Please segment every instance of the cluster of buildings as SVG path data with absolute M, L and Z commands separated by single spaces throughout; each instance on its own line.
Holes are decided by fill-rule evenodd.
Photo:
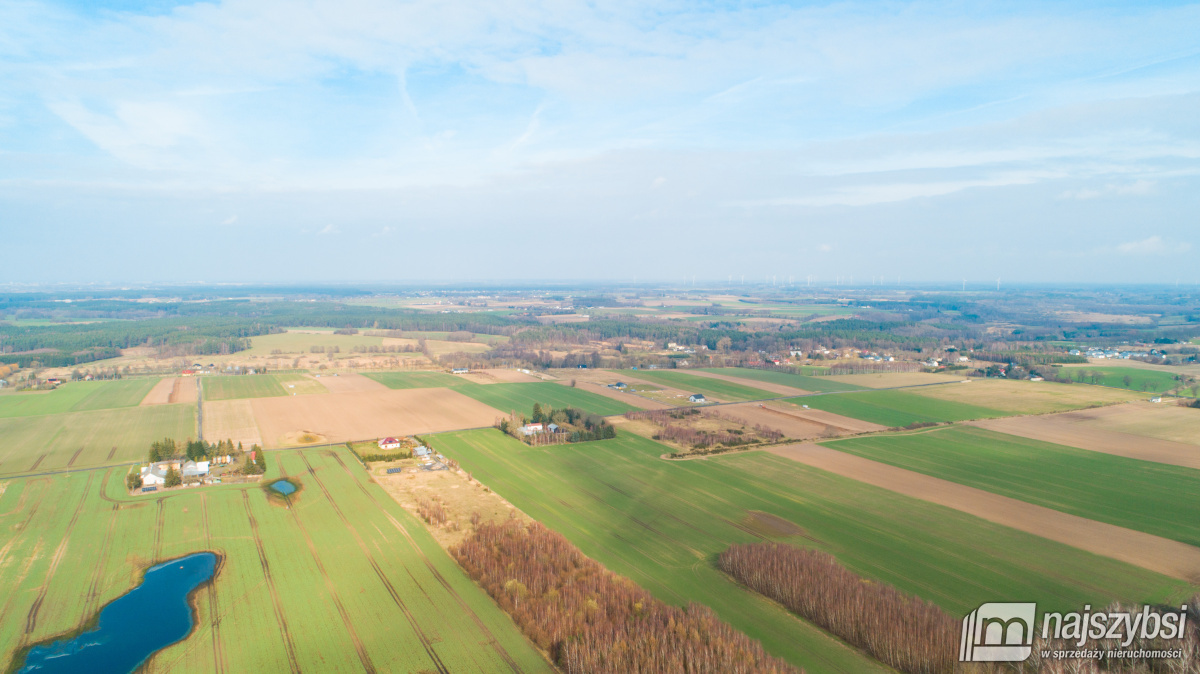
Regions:
M 1122 351 L 1113 349 L 1089 348 L 1085 350 L 1075 349 L 1070 350 L 1070 355 L 1080 356 L 1081 355 L 1091 358 L 1102 359 L 1117 359 L 1148 358 L 1158 354 L 1154 349 L 1149 352 L 1135 351 Z
M 164 485 L 168 471 L 173 468 L 180 473 L 181 477 L 184 481 L 191 479 L 204 479 L 210 471 L 210 461 L 197 461 L 175 459 L 151 464 L 140 469 L 140 476 L 142 480 L 143 487 L 155 487 Z

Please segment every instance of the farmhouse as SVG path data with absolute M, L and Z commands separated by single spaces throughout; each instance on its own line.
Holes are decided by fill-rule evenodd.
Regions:
M 1159 396 L 1155 396 L 1150 399 L 1150 402 L 1155 403 L 1161 403 L 1163 399 Z
M 400 449 L 402 443 L 399 439 L 392 437 L 387 437 L 378 441 L 378 447 L 382 450 Z
M 179 472 L 182 478 L 186 479 L 192 477 L 203 477 L 209 473 L 209 461 L 203 461 L 197 462 L 189 460 L 184 461 L 176 460 L 168 460 L 144 466 L 140 470 L 140 476 L 144 485 L 164 485 L 166 476 L 169 469 L 173 468 Z
M 469 373 L 469 368 L 454 368 L 451 370 L 452 374 L 465 374 Z
M 544 428 L 542 423 L 529 423 L 519 429 L 526 435 L 531 435 L 543 432 Z
M 689 396 L 689 402 L 696 403 L 703 403 L 707 402 L 705 396 L 699 393 L 696 393 Z

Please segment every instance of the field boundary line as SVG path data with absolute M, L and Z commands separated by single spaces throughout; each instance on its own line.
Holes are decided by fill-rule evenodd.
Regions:
M 811 443 L 769 448 L 764 451 L 822 470 L 910 497 L 951 508 L 985 520 L 1195 584 L 1200 582 L 1200 548 L 1146 533 L 1082 517 L 853 455 Z
M 261 566 L 272 600 L 274 610 L 291 670 L 294 674 L 299 674 L 300 670 L 295 652 L 295 646 L 288 629 L 285 615 L 279 601 L 279 595 L 270 571 L 269 564 L 258 528 L 258 524 L 250 505 L 248 490 L 242 490 L 242 496 L 243 504 L 251 527 L 252 535 L 256 545 Z

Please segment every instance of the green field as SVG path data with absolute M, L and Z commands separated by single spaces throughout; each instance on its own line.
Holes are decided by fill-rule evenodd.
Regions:
M 117 380 L 67 382 L 48 392 L 6 392 L 0 396 L 0 418 L 22 417 L 137 406 L 160 378 L 134 378 Z
M 704 371 L 747 379 L 790 386 L 800 389 L 815 392 L 827 392 L 869 390 L 862 386 L 834 381 L 824 377 L 792 374 L 784 372 L 770 371 L 747 368 L 706 368 Z M 811 373 L 828 372 L 827 368 L 811 367 Z
M 768 537 L 827 550 L 853 570 L 936 602 L 958 616 L 986 601 L 1037 600 L 1042 610 L 1073 609 L 1083 604 L 1104 605 L 1111 599 L 1160 601 L 1184 596 L 1191 590 L 1182 582 L 969 516 L 960 512 L 853 481 L 768 453 L 754 452 L 693 461 L 664 461 L 657 457 L 667 451 L 661 444 L 627 433 L 614 440 L 533 449 L 492 429 L 433 435 L 429 442 L 526 513 L 568 537 L 587 554 L 672 603 L 700 602 L 714 609 L 724 620 L 763 642 L 769 651 L 813 672 L 876 672 L 879 666 L 775 605 L 735 585 L 714 567 L 714 556 L 731 544 L 756 541 Z M 751 518 L 753 511 L 772 514 L 802 528 L 797 535 L 776 535 Z
M 203 399 L 208 402 L 223 400 L 283 396 L 291 393 L 306 394 L 328 392 L 319 383 L 301 374 L 290 373 L 286 374 L 264 374 L 203 377 L 200 382 L 203 392 Z M 296 388 L 288 388 L 289 383 Z
M 547 382 L 532 383 L 468 384 L 457 387 L 457 391 L 505 413 L 515 411 L 519 414 L 530 414 L 535 403 L 561 408 L 572 407 L 603 416 L 622 414 L 636 408 L 606 397 L 580 389 Z
M 168 436 L 180 441 L 196 437 L 196 406 L 192 404 L 172 404 L 27 417 L 0 418 L 0 475 L 87 467 L 143 460 L 151 442 Z
M 833 394 L 792 398 L 788 402 L 890 427 L 903 427 L 915 423 L 931 423 L 1006 416 L 1006 412 L 954 401 L 934 399 L 902 391 L 890 391 L 884 390 Z
M 689 393 L 698 392 L 724 402 L 731 402 L 777 398 L 779 394 L 723 380 L 710 378 L 682 372 L 654 370 L 638 370 L 630 376 L 681 389 Z
M 862 437 L 822 443 L 834 449 L 1084 517 L 1200 546 L 1200 471 L 1187 468 L 1068 447 L 972 427 L 954 427 L 916 434 Z
M 383 384 L 389 388 L 394 389 L 437 388 L 454 388 L 472 383 L 460 377 L 442 372 L 422 371 L 401 372 L 364 373 L 364 376 Z
M 137 585 L 143 567 L 201 550 L 218 551 L 225 559 L 214 584 L 195 594 L 197 629 L 186 639 L 154 655 L 147 670 L 172 672 L 553 671 L 491 600 L 462 573 L 425 530 L 374 483 L 346 450 L 269 453 L 270 476 L 281 475 L 281 468 L 304 488 L 290 508 L 269 499 L 260 485 L 223 485 L 128 498 L 121 483 L 124 471 L 118 468 L 7 482 L 0 500 L 0 549 L 7 563 L 0 564 L 0 657 L 6 664 L 18 647 L 75 629 L 106 603 Z
M 1092 377 L 1088 376 L 1089 372 L 1098 375 L 1094 383 L 1105 386 L 1131 389 L 1129 390 L 1163 393 L 1180 386 L 1180 382 L 1175 379 L 1175 375 L 1169 372 L 1147 369 L 1114 366 L 1110 367 L 1081 366 L 1061 369 L 1061 374 L 1079 382 L 1081 376 L 1084 383 L 1093 383 Z M 1130 378 L 1128 386 L 1124 381 L 1126 377 Z

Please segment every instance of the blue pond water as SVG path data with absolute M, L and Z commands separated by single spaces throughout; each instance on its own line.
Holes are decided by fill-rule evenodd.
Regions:
M 269 485 L 272 489 L 286 496 L 290 495 L 296 491 L 296 486 L 287 480 L 279 480 Z
M 214 574 L 218 557 L 213 553 L 203 552 L 162 563 L 148 570 L 142 584 L 112 602 L 101 611 L 97 627 L 69 641 L 59 641 L 33 647 L 27 654 L 25 665 L 19 672 L 55 673 L 130 674 L 155 652 L 186 637 L 193 627 L 193 615 L 187 600 L 188 594 Z

